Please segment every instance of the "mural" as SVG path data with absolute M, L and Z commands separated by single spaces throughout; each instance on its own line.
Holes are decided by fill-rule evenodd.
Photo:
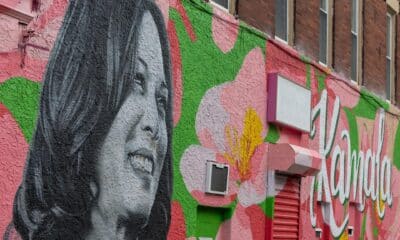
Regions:
M 23 67 L 19 66 L 20 56 L 18 52 L 7 52 L 11 63 L 0 67 L 0 204 L 4 213 L 0 219 L 0 231 L 9 239 L 65 239 L 97 238 L 194 240 L 201 236 L 216 239 L 273 239 L 274 227 L 278 218 L 277 200 L 293 187 L 290 182 L 274 182 L 275 170 L 291 173 L 287 168 L 277 169 L 274 160 L 269 158 L 268 151 L 277 144 L 288 143 L 320 154 L 320 171 L 315 175 L 301 175 L 298 216 L 298 239 L 316 239 L 316 229 L 322 230 L 322 239 L 400 239 L 398 215 L 400 193 L 395 187 L 400 181 L 400 151 L 395 149 L 400 143 L 399 110 L 385 101 L 358 87 L 292 49 L 266 37 L 218 8 L 199 0 L 139 1 L 95 1 L 70 1 L 67 11 L 67 0 L 42 0 L 38 16 L 29 26 L 37 33 L 28 41 L 54 48 L 50 54 L 32 47 L 27 48 Z M 301 134 L 288 128 L 267 122 L 267 74 L 276 71 L 312 91 L 312 131 L 308 134 Z M 207 159 L 230 165 L 229 190 L 226 196 L 206 194 L 204 186 Z M 60 29 L 57 40 L 53 32 Z M 65 11 L 64 23 L 60 25 Z
M 170 207 L 172 189 L 171 148 L 172 114 L 171 107 L 171 72 L 168 41 L 163 16 L 157 6 L 149 1 L 85 1 L 77 0 L 70 2 L 48 62 L 40 97 L 36 127 L 32 134 L 21 184 L 15 194 L 12 220 L 4 234 L 4 239 L 14 239 L 17 234 L 23 239 L 155 239 L 166 238 L 170 220 Z M 21 79 L 11 79 L 5 83 L 15 84 Z

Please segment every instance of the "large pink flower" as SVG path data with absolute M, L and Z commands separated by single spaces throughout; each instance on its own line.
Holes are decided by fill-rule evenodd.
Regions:
M 207 91 L 200 104 L 196 119 L 196 131 L 201 145 L 192 145 L 187 148 L 182 157 L 180 168 L 186 187 L 195 199 L 201 204 L 215 206 L 227 205 L 237 198 L 240 205 L 245 207 L 262 202 L 266 196 L 266 146 L 263 142 L 267 129 L 265 121 L 266 81 L 264 58 L 261 49 L 255 48 L 247 55 L 241 68 L 235 80 L 215 87 Z M 228 195 L 223 197 L 204 193 L 205 186 L 206 166 L 206 161 L 214 161 L 230 165 L 230 171 Z

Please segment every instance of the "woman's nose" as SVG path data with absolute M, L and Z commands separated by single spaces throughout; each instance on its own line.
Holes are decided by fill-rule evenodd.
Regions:
M 141 120 L 141 130 L 147 134 L 147 135 L 153 139 L 158 139 L 159 133 L 158 135 L 159 127 L 159 119 L 157 107 L 154 100 L 154 103 L 150 103 L 145 106 L 143 106 L 144 108 L 144 112 L 143 116 Z

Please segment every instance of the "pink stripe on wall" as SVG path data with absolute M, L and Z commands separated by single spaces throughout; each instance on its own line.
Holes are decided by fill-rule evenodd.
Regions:
M 268 80 L 267 89 L 268 93 L 267 108 L 267 121 L 271 122 L 275 122 L 276 120 L 276 115 L 277 95 L 277 89 L 278 73 L 274 72 L 276 73 L 269 73 L 267 78 Z

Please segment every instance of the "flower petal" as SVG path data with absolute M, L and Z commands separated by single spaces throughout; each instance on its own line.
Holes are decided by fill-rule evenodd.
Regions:
M 265 100 L 267 99 L 266 84 L 266 79 L 264 57 L 261 48 L 255 48 L 246 55 L 242 66 L 235 80 L 227 85 L 222 91 L 221 100 L 221 104 L 230 116 L 229 125 L 237 130 L 240 135 L 243 129 L 243 120 L 245 119 L 246 111 L 250 108 L 255 109 L 262 122 L 263 127 L 262 136 L 266 135 L 266 118 L 262 116 L 266 116 L 266 105 Z
M 267 182 L 266 177 L 267 179 L 267 167 L 266 162 L 267 144 L 262 144 L 257 147 L 251 159 L 251 176 L 249 180 L 244 182 L 240 186 L 238 195 L 239 201 L 243 206 L 247 207 L 253 204 L 257 204 L 261 202 L 266 198 Z
M 207 206 L 212 206 L 217 207 L 229 205 L 231 203 L 236 199 L 236 194 L 234 193 L 223 196 L 218 195 L 208 194 L 202 191 L 201 191 L 196 190 L 191 192 L 191 195 L 197 200 L 199 204 Z
M 246 214 L 249 216 L 250 220 L 253 239 L 266 239 L 265 233 L 266 235 L 267 231 L 266 226 L 268 220 L 260 206 L 256 205 L 253 205 L 245 209 Z
M 221 240 L 228 239 L 235 240 L 254 239 L 252 235 L 251 223 L 249 217 L 246 213 L 244 207 L 239 204 L 238 204 L 232 217 L 232 218 L 222 223 L 217 234 L 216 240 Z
M 221 50 L 222 52 L 226 53 L 230 51 L 234 46 L 236 42 L 238 36 L 239 30 L 239 21 L 232 16 L 233 15 L 227 14 L 222 10 L 215 6 L 213 10 L 212 27 L 212 34 L 214 41 Z
M 244 181 L 240 186 L 238 194 L 238 199 L 241 205 L 245 206 L 243 207 L 248 207 L 254 204 L 257 204 L 263 201 L 266 197 L 266 183 L 263 188 L 254 184 L 250 181 Z
M 251 159 L 251 172 L 252 176 L 251 178 L 253 183 L 260 184 L 262 184 L 261 188 L 265 186 L 265 182 L 267 171 L 267 151 L 268 145 L 264 143 L 263 143 L 256 148 L 253 155 Z
M 196 116 L 196 131 L 200 141 L 203 146 L 207 147 L 219 152 L 225 152 L 224 142 L 225 126 L 229 120 L 229 116 L 221 104 L 220 97 L 222 90 L 226 84 L 222 84 L 207 91 L 202 100 L 200 104 L 199 109 Z
M 215 161 L 216 156 L 214 151 L 197 145 L 192 145 L 184 152 L 180 162 L 180 170 L 182 174 L 184 181 L 189 192 L 196 190 L 204 191 L 205 187 L 206 165 L 206 161 Z
M 237 185 L 235 180 L 229 179 L 228 195 L 224 196 L 223 197 L 205 193 L 206 173 L 206 161 L 217 161 L 215 152 L 209 149 L 196 145 L 192 145 L 185 151 L 181 159 L 180 170 L 182 174 L 185 183 L 188 190 L 197 201 L 201 204 L 211 206 L 221 206 L 230 204 L 236 197 L 236 194 L 238 190 Z
M 266 218 L 262 210 L 259 206 L 255 205 L 245 208 L 243 206 L 237 205 L 234 214 L 231 219 L 228 220 L 221 224 L 219 231 L 216 238 L 217 240 L 230 239 L 265 239 L 266 227 L 267 221 L 272 221 Z

